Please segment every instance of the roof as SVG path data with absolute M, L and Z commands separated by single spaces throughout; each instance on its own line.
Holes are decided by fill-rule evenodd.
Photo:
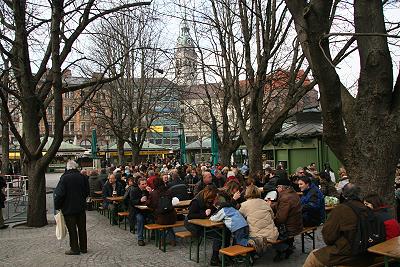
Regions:
M 154 150 L 169 150 L 168 148 L 158 145 L 145 141 L 144 142 L 141 150 L 145 151 Z M 117 151 L 117 144 L 113 144 L 112 146 L 108 147 L 108 151 Z M 124 144 L 124 150 L 131 150 L 131 149 L 130 145 L 126 142 Z M 107 150 L 107 148 L 106 146 L 103 146 L 99 149 L 103 151 Z
M 82 151 L 86 151 L 87 149 L 83 147 L 65 142 L 63 141 L 60 146 L 58 150 L 58 152 L 75 151 L 77 152 Z M 43 150 L 46 151 L 48 150 L 53 142 L 53 137 L 48 137 L 48 140 Z M 43 140 L 43 137 L 41 137 L 41 140 Z
M 283 130 L 275 135 L 275 138 L 279 139 L 284 138 L 306 137 L 309 137 L 318 136 L 322 135 L 323 129 L 322 123 L 313 122 L 299 123 L 294 122 L 292 125 L 286 124 L 283 128 Z
M 191 149 L 193 150 L 202 148 L 203 149 L 210 149 L 211 147 L 211 138 L 209 137 L 203 137 L 203 138 L 186 145 L 186 150 L 190 150 Z M 202 143 L 200 142 L 202 139 Z

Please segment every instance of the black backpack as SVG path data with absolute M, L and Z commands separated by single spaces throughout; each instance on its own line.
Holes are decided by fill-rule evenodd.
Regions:
M 174 208 L 172 204 L 172 197 L 171 197 L 167 195 L 161 195 L 159 201 L 156 211 L 159 214 L 166 214 L 172 211 Z
M 351 245 L 352 249 L 352 255 L 358 255 L 367 253 L 367 249 L 372 246 L 382 242 L 386 240 L 386 232 L 384 224 L 374 213 L 371 209 L 367 208 L 364 209 L 356 206 L 348 202 L 345 202 L 346 205 L 352 209 L 358 218 L 356 234 L 355 234 L 353 242 Z

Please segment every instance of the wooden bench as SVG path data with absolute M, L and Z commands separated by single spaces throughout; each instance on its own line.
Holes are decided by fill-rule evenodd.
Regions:
M 91 198 L 91 201 L 95 209 L 96 208 L 98 210 L 99 210 L 99 206 L 100 208 L 102 201 L 103 203 L 103 199 L 101 198 Z
M 166 252 L 166 244 L 165 240 L 166 236 L 165 230 L 172 228 L 185 226 L 184 225 L 184 221 L 178 221 L 174 224 L 169 225 L 151 224 L 147 224 L 143 227 L 150 232 L 153 231 L 155 232 L 156 246 L 158 246 L 161 251 Z M 150 241 L 150 238 L 147 239 Z M 150 235 L 151 234 L 147 235 L 150 236 Z
M 317 226 L 313 226 L 315 227 L 305 227 L 301 232 L 302 248 L 302 253 L 305 253 L 304 245 L 304 241 L 305 237 L 307 237 L 312 240 L 312 245 L 314 250 L 315 248 L 315 230 L 317 230 Z
M 239 245 L 236 245 L 224 248 L 223 248 L 219 250 L 219 253 L 222 254 L 222 266 L 225 267 L 225 255 L 233 258 L 234 261 L 237 261 L 238 258 L 244 258 L 246 266 L 248 266 L 252 265 L 252 262 L 251 262 L 249 253 L 254 252 L 256 251 L 254 247 L 246 247 Z
M 124 228 L 126 231 L 126 219 L 128 218 L 129 214 L 129 212 L 127 211 L 122 211 L 124 212 L 119 212 L 117 213 L 118 217 L 118 225 L 120 228 L 120 218 L 123 217 L 124 219 Z
M 190 231 L 180 231 L 182 232 L 177 232 L 176 231 L 175 236 L 181 238 L 181 239 L 185 239 L 190 238 L 189 255 L 189 260 L 192 260 L 192 246 L 195 239 Z M 199 248 L 197 248 L 197 254 L 196 262 L 199 263 Z

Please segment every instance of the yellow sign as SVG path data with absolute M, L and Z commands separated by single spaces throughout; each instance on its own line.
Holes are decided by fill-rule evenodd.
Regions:
M 158 126 L 150 126 L 149 132 L 158 133 L 163 133 L 163 126 L 160 126 L 156 125 Z M 134 128 L 133 131 L 136 132 L 137 132 L 137 128 Z

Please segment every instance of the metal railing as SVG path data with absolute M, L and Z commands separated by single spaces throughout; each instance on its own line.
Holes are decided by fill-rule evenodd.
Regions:
M 22 213 L 26 212 L 27 208 L 28 198 L 28 177 L 21 175 L 4 175 L 5 180 L 7 185 L 5 190 L 6 198 L 5 205 L 6 203 L 6 213 L 4 217 L 5 220 L 15 217 L 22 214 Z

